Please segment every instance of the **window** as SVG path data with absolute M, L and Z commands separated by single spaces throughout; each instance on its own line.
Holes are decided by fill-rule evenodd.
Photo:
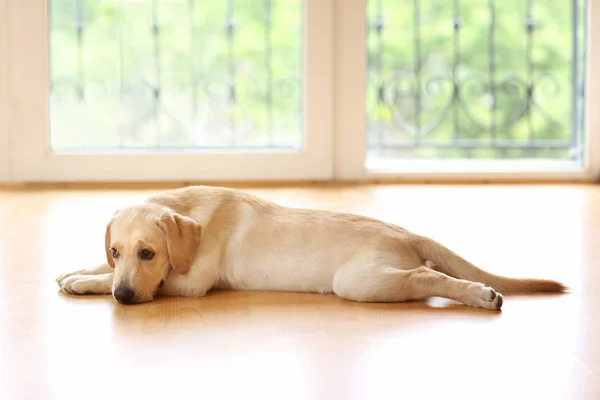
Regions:
M 7 74 L 12 87 L 8 96 L 12 147 L 11 175 L 14 180 L 51 180 L 68 181 L 326 179 L 331 177 L 332 83 L 333 34 L 330 30 L 333 12 L 333 2 L 303 2 L 299 0 L 232 0 L 221 2 L 182 0 L 71 0 L 35 1 L 33 6 L 10 0 L 7 14 L 10 63 Z
M 363 179 L 376 178 L 423 179 L 591 179 L 598 174 L 600 145 L 597 116 L 589 111 L 600 91 L 592 77 L 597 64 L 593 43 L 600 40 L 600 29 L 586 22 L 600 11 L 584 0 L 228 0 L 217 2 L 194 0 L 36 0 L 28 3 L 6 0 L 0 18 L 0 52 L 10 55 L 0 62 L 0 180 L 26 181 L 175 180 L 186 181 Z

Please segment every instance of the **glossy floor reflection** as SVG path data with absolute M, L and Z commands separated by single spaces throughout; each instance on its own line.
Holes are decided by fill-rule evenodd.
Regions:
M 501 313 L 472 309 L 441 299 L 405 304 L 361 304 L 344 301 L 333 296 L 260 292 L 215 292 L 201 299 L 161 299 L 146 305 L 120 306 L 108 296 L 72 297 L 59 293 L 53 278 L 62 273 L 102 261 L 104 226 L 113 209 L 146 196 L 152 191 L 0 191 L 0 399 L 152 399 L 156 398 L 365 399 L 600 399 L 600 186 L 518 186 L 382 186 L 306 189 L 247 189 L 254 193 L 286 205 L 322 208 L 359 213 L 393 222 L 420 233 L 430 235 L 477 264 L 496 273 L 560 279 L 574 290 L 564 295 L 507 296 Z

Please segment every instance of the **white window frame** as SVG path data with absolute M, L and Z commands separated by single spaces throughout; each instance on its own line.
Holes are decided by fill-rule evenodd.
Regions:
M 10 179 L 10 161 L 11 155 L 9 143 L 8 122 L 8 58 L 4 57 L 0 57 L 0 182 L 8 182 Z M 0 0 L 0 55 L 8 53 L 7 26 L 7 0 Z
M 337 0 L 336 37 L 336 112 L 335 165 L 334 174 L 338 180 L 361 180 L 386 179 L 414 181 L 554 181 L 562 180 L 589 181 L 599 180 L 600 175 L 600 114 L 596 109 L 600 101 L 600 26 L 600 5 L 594 5 L 592 0 L 587 1 L 587 22 L 585 125 L 585 163 L 583 167 L 573 167 L 563 162 L 535 163 L 525 163 L 486 161 L 476 161 L 463 163 L 439 162 L 428 162 L 408 164 L 402 169 L 370 171 L 365 168 L 366 142 L 366 114 L 365 109 L 366 93 L 366 0 Z
M 20 182 L 35 181 L 203 181 L 332 179 L 333 83 L 334 8 L 336 0 L 304 0 L 303 45 L 304 50 L 303 91 L 303 130 L 304 148 L 298 151 L 271 150 L 262 152 L 225 151 L 221 152 L 181 151 L 167 153 L 158 151 L 151 153 L 115 151 L 109 154 L 96 152 L 58 153 L 50 151 L 49 135 L 48 0 L 0 0 L 6 9 L 0 29 L 0 47 L 3 40 L 8 42 L 8 51 L 0 54 L 8 54 L 8 71 L 0 76 L 8 76 L 8 106 L 0 107 L 8 111 L 11 143 L 11 180 Z M 0 124 L 0 140 L 2 140 L 2 129 Z

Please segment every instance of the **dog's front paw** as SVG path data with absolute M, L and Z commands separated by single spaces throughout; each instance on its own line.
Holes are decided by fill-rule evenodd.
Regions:
M 57 281 L 61 289 L 67 293 L 74 295 L 92 295 L 109 294 L 111 291 L 111 280 L 106 279 L 106 277 L 90 275 L 72 275 Z
M 65 273 L 56 278 L 55 280 L 61 289 L 62 289 L 64 283 L 68 278 L 73 277 L 79 275 L 85 275 L 85 270 L 83 269 L 81 270 L 74 271 L 67 273 Z
M 82 269 L 63 274 L 55 279 L 61 289 L 66 280 L 71 277 L 76 276 L 88 276 L 101 275 L 113 272 L 112 268 L 106 263 L 102 263 L 92 268 Z

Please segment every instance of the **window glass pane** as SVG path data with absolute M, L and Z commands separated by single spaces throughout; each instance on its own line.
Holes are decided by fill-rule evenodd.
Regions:
M 583 90 L 584 86 L 585 14 L 583 0 L 368 0 L 367 5 L 368 31 L 367 166 L 384 166 L 387 161 L 414 159 L 439 160 L 483 159 L 492 160 L 570 160 L 578 163 L 582 162 Z
M 54 0 L 50 2 L 51 144 L 53 150 L 135 148 L 139 149 L 174 148 L 297 148 L 302 145 L 301 116 L 302 86 L 302 0 L 237 0 L 215 1 L 187 0 Z

